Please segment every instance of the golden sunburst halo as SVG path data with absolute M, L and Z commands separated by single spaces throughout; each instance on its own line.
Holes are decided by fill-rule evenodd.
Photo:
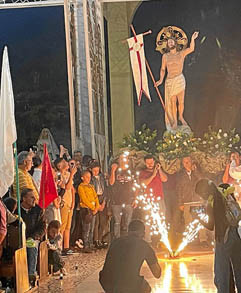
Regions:
M 167 45 L 168 39 L 173 39 L 176 41 L 177 47 L 177 51 L 180 51 L 186 48 L 188 43 L 188 39 L 186 34 L 182 29 L 175 26 L 169 26 L 167 27 L 163 27 L 158 34 L 156 40 L 156 50 L 163 54 L 167 53 L 168 51 Z

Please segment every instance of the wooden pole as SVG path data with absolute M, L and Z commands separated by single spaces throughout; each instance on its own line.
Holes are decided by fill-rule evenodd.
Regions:
M 68 0 L 64 0 L 64 13 L 65 27 L 66 45 L 67 63 L 68 81 L 69 97 L 70 117 L 71 138 L 71 142 L 72 152 L 73 153 L 76 148 L 76 135 L 75 114 L 75 105 L 74 96 L 73 75 L 73 69 L 72 58 L 71 43 L 70 32 L 69 13 L 69 9 Z
M 141 34 L 144 36 L 152 33 L 152 31 L 150 30 Z M 126 43 L 127 41 L 127 39 L 123 40 L 122 39 L 122 43 Z
M 22 246 L 22 235 L 21 230 L 22 232 L 21 219 L 21 213 L 20 196 L 19 179 L 18 164 L 17 147 L 17 145 L 15 141 L 13 145 L 15 161 L 16 185 L 17 204 L 18 215 L 19 227 L 19 248 L 23 247 Z
M 149 73 L 153 82 L 153 84 L 155 88 L 157 93 L 160 100 L 165 113 L 167 115 L 167 119 L 168 119 L 170 123 L 170 120 L 171 122 L 170 117 L 167 111 L 166 112 L 166 108 L 163 100 L 159 90 L 157 86 L 156 87 L 156 82 L 153 74 L 149 64 L 146 58 L 145 57 L 145 62 Z M 130 27 L 135 37 L 136 37 L 136 33 L 133 25 L 131 23 Z M 149 31 L 145 33 L 142 35 L 146 34 L 148 34 L 151 32 Z

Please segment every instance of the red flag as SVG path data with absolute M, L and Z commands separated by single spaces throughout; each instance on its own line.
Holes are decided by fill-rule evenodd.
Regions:
M 44 157 L 42 167 L 41 182 L 40 187 L 39 206 L 44 209 L 48 207 L 48 205 L 54 201 L 58 196 L 55 183 L 53 176 L 51 164 L 49 158 L 47 148 L 45 143 L 44 146 Z

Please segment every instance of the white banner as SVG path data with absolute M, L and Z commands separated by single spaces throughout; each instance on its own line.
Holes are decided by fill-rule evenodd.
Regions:
M 142 95 L 143 94 L 151 101 L 148 85 L 147 75 L 146 71 L 145 56 L 144 47 L 143 36 L 144 35 L 140 34 L 136 36 L 128 39 L 127 41 L 129 46 L 131 65 L 137 94 L 138 104 L 140 106 Z
M 8 191 L 8 188 L 12 185 L 14 178 L 14 167 L 13 144 L 17 139 L 15 120 L 14 111 L 14 100 L 10 70 L 9 66 L 8 53 L 7 47 L 4 48 L 2 67 L 1 81 L 0 104 L 0 198 Z

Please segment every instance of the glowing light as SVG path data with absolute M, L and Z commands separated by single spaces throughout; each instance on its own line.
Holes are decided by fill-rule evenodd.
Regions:
M 181 277 L 184 278 L 186 289 L 188 289 L 188 293 L 191 289 L 191 293 L 192 292 L 198 293 L 197 292 L 207 293 L 214 292 L 211 290 L 205 290 L 202 285 L 201 281 L 199 280 L 195 274 L 190 276 L 189 275 L 187 267 L 185 263 L 181 262 L 179 265 L 179 272 Z
M 132 190 L 138 194 L 136 198 L 136 203 L 139 204 L 139 208 L 147 212 L 146 216 L 145 214 L 146 225 L 150 226 L 150 235 L 156 235 L 160 234 L 161 240 L 167 248 L 170 254 L 173 254 L 169 241 L 168 236 L 168 227 L 166 224 L 166 220 L 163 214 L 160 213 L 160 208 L 158 203 L 154 201 L 153 192 L 152 188 L 150 191 L 146 192 L 146 185 L 143 183 L 138 185 L 138 177 L 141 172 L 136 172 L 136 175 L 131 175 L 131 171 L 128 169 L 130 165 L 126 164 L 124 165 L 127 170 L 127 173 L 132 176 L 128 176 L 128 180 L 132 180 L 133 182 Z M 129 155 L 129 152 L 124 152 L 124 158 Z M 125 206 L 123 203 L 122 207 L 124 208 Z M 120 172 L 123 169 L 119 168 Z
M 183 240 L 176 251 L 175 250 L 174 256 L 176 256 L 190 243 L 194 240 L 200 230 L 204 228 L 202 224 L 200 223 L 198 219 L 196 219 L 190 223 L 183 234 Z M 198 215 L 203 221 L 207 222 L 208 220 L 208 216 L 202 213 L 198 214 Z
M 164 275 L 161 288 L 159 285 L 157 285 L 155 286 L 152 291 L 154 293 L 169 293 L 171 288 L 172 272 L 172 264 L 166 264 L 165 269 Z
M 137 200 L 141 205 L 143 210 L 145 211 L 149 211 L 149 215 L 145 215 L 146 223 L 150 226 L 151 230 L 151 235 L 156 235 L 160 234 L 161 238 L 161 240 L 164 244 L 168 250 L 171 255 L 173 253 L 168 237 L 168 228 L 166 224 L 166 220 L 164 215 L 160 212 L 160 208 L 158 203 L 154 201 L 155 200 L 146 193 L 145 194 L 141 194 L 137 196 Z

